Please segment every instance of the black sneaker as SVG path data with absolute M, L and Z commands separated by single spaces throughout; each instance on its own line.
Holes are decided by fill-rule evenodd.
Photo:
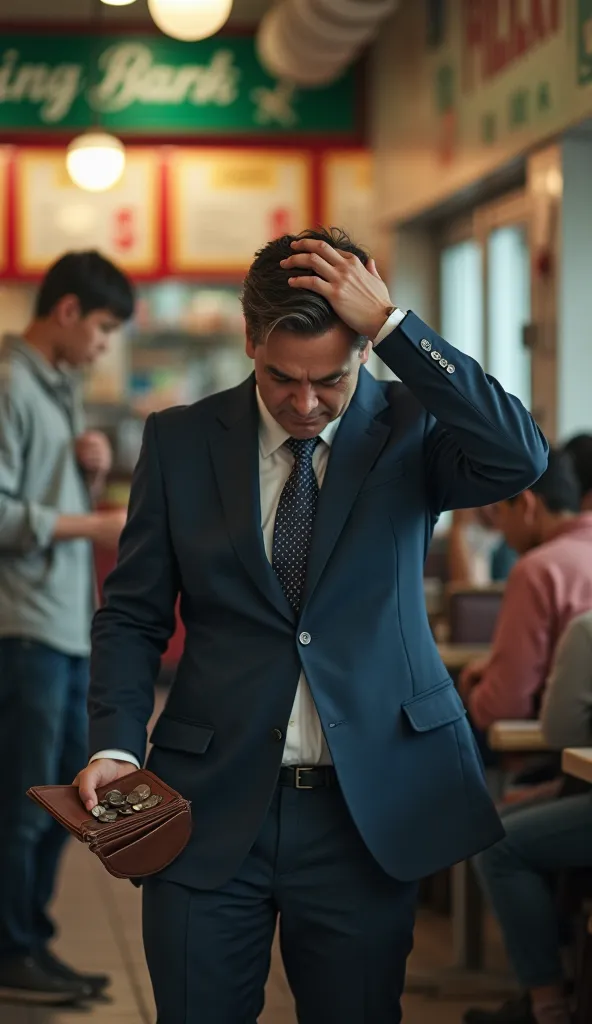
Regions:
M 471 1009 L 466 1012 L 463 1018 L 464 1024 L 537 1024 L 532 1013 L 530 996 L 526 994 L 520 998 L 508 1001 L 501 1007 L 496 1010 Z
M 79 1003 L 90 997 L 90 988 L 82 984 L 65 981 L 46 971 L 33 956 L 23 955 L 8 958 L 0 961 L 0 1000 L 30 1004 L 59 1006 Z
M 85 986 L 88 988 L 90 996 L 94 998 L 101 995 L 111 982 L 110 976 L 103 974 L 95 974 L 79 972 L 62 961 L 45 947 L 36 954 L 37 961 L 45 971 L 64 981 Z

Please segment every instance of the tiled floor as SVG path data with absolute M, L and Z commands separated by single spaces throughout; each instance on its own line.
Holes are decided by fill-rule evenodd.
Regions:
M 60 953 L 77 967 L 107 971 L 113 976 L 112 1001 L 87 1010 L 65 1010 L 31 1009 L 0 1005 L 0 1024 L 154 1024 L 155 1016 L 149 979 L 144 960 L 140 932 L 140 904 L 138 891 L 129 883 L 111 878 L 86 848 L 72 841 L 67 851 L 55 912 L 61 927 Z M 446 963 L 450 954 L 449 931 L 447 923 L 438 919 L 421 918 L 418 927 L 413 966 L 417 967 Z M 465 1003 L 437 1002 L 418 996 L 407 996 L 405 1002 L 404 1024 L 460 1024 Z M 296 1024 L 292 1001 L 279 959 L 275 956 L 268 987 L 267 1006 L 259 1024 Z

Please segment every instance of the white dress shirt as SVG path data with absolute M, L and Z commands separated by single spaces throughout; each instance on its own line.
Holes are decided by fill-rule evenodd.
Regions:
M 257 389 L 257 399 L 259 414 L 259 461 L 261 526 L 266 556 L 271 562 L 275 518 L 281 493 L 294 464 L 294 455 L 283 445 L 290 436 L 272 416 L 264 404 Z M 307 766 L 332 763 L 320 721 L 305 675 L 301 673 L 287 731 L 282 764 Z M 317 446 L 313 455 L 313 467 L 321 489 L 327 466 L 331 447 L 340 423 L 340 417 L 329 423 L 320 434 L 321 442 Z M 389 317 L 373 343 L 374 348 L 400 324 L 406 313 L 397 308 Z M 92 756 L 91 761 L 101 758 L 110 758 L 131 762 L 139 767 L 137 760 L 130 752 L 119 750 L 102 750 Z

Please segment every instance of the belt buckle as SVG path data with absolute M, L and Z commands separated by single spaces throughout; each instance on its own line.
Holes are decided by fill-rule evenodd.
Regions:
M 295 788 L 298 790 L 311 790 L 315 787 L 309 785 L 305 785 L 301 783 L 301 775 L 315 770 L 311 767 L 295 767 Z

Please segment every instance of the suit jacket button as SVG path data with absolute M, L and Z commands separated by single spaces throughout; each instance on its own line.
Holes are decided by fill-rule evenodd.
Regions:
M 284 739 L 283 732 L 279 728 L 275 728 L 272 732 L 272 737 L 276 742 L 280 742 Z
M 299 640 L 301 644 L 306 646 L 311 643 L 311 637 L 310 633 L 306 631 L 302 631 L 299 636 Z

